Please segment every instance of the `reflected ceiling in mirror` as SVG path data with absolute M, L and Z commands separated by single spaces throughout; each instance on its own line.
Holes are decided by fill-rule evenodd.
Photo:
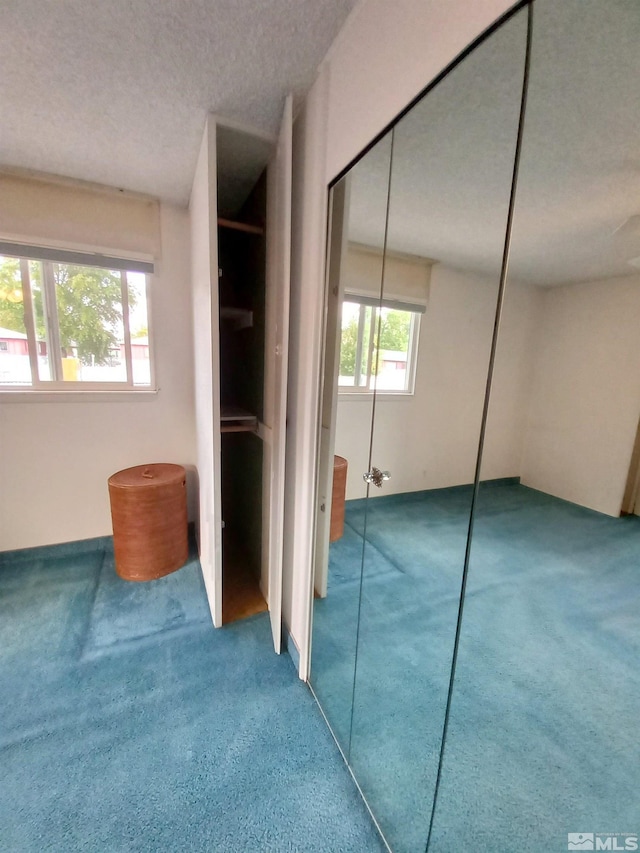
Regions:
M 584 14 L 576 15 L 575 4 L 537 0 L 534 9 L 532 67 L 509 272 L 514 278 L 546 286 L 635 274 L 640 262 L 640 193 L 640 4 L 635 0 L 580 0 Z M 513 160 L 514 129 L 509 118 L 510 98 L 495 99 L 496 86 L 509 86 L 515 76 L 522 78 L 522 46 L 500 31 L 492 37 L 493 57 L 470 55 L 456 70 L 454 86 L 446 78 L 397 124 L 395 130 L 388 248 L 433 259 L 463 269 L 497 275 L 495 245 L 503 235 L 502 184 L 505 162 Z M 351 238 L 357 242 L 372 246 L 370 210 L 375 208 L 369 189 L 381 185 L 375 170 L 385 167 L 370 152 L 352 171 Z M 491 146 L 490 167 L 477 174 L 477 146 Z

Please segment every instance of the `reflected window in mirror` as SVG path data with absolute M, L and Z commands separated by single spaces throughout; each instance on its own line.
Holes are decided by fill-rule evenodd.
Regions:
M 346 295 L 342 307 L 339 385 L 340 393 L 369 393 L 374 391 L 396 394 L 413 394 L 418 347 L 420 314 L 418 307 L 390 301 L 376 304 L 373 300 L 355 296 Z

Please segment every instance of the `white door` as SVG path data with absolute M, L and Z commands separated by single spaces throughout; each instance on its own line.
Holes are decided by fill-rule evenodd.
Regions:
M 267 240 L 265 387 L 263 432 L 264 446 L 263 479 L 263 500 L 262 589 L 269 606 L 274 646 L 277 653 L 281 651 L 282 583 L 287 389 L 291 238 L 292 128 L 292 96 L 286 98 L 281 128 L 274 154 L 268 165 L 267 180 Z
M 347 232 L 349 212 L 350 177 L 346 176 L 332 191 L 331 198 L 329 233 L 329 244 L 332 248 L 330 256 L 327 260 L 327 280 L 325 314 L 325 342 L 318 477 L 317 522 L 314 562 L 314 590 L 319 597 L 324 598 L 327 594 L 330 528 L 333 482 L 334 457 L 338 394 L 338 381 L 341 339 L 339 332 L 341 325 L 340 313 L 343 301 L 344 281 L 343 269 L 347 246 Z
M 220 376 L 218 333 L 219 325 L 217 222 L 217 192 L 216 121 L 210 115 L 206 124 L 194 178 L 189 208 L 190 217 L 194 338 L 196 425 L 200 508 L 197 531 L 201 565 L 210 609 L 215 628 L 222 626 L 222 536 L 221 491 Z

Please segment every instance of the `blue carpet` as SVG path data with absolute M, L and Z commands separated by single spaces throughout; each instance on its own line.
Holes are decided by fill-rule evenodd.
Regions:
M 94 851 L 219 851 L 223 853 L 289 853 L 381 851 L 383 847 L 310 694 L 297 677 L 288 657 L 273 654 L 268 615 L 261 615 L 215 631 L 210 624 L 198 565 L 192 562 L 172 576 L 146 584 L 129 584 L 114 575 L 109 549 L 63 554 L 37 552 L 0 561 L 0 768 L 0 850 L 15 853 Z
M 517 485 L 488 483 L 481 488 L 473 542 L 458 665 L 431 851 L 539 851 L 567 849 L 567 832 L 640 831 L 640 755 L 636 735 L 640 709 L 640 518 L 613 519 Z M 458 488 L 372 500 L 364 528 L 364 501 L 347 506 L 347 534 L 332 546 L 328 599 L 315 602 L 313 680 L 327 716 L 338 731 L 355 773 L 395 852 L 410 853 L 424 850 L 431 811 L 448 684 L 471 489 Z M 365 550 L 355 688 L 352 694 L 356 648 L 361 553 Z
M 189 627 L 196 623 L 207 623 L 211 619 L 201 571 L 196 555 L 191 553 L 189 562 L 178 571 L 149 583 L 124 583 L 115 572 L 112 550 L 106 550 L 92 608 L 88 635 L 84 650 L 85 656 L 90 656 L 112 645 L 151 636 L 162 631 L 174 631 Z

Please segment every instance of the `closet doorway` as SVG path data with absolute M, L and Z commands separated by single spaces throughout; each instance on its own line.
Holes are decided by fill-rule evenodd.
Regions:
M 285 103 L 278 139 L 211 116 L 207 120 L 195 175 L 190 204 L 196 382 L 196 414 L 200 510 L 197 527 L 200 560 L 214 626 L 269 609 L 274 647 L 279 654 L 281 645 L 283 523 L 289 314 L 289 282 L 291 221 L 292 98 L 288 96 Z

